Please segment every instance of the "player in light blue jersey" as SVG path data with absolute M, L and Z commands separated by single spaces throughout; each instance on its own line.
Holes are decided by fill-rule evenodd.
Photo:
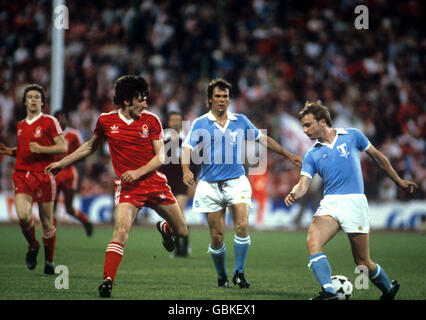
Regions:
M 248 217 L 251 204 L 251 186 L 245 174 L 243 152 L 245 140 L 258 141 L 267 148 L 286 157 L 295 165 L 301 167 L 302 159 L 298 156 L 290 153 L 271 138 L 261 133 L 250 121 L 247 117 L 241 114 L 234 114 L 228 111 L 231 95 L 231 84 L 223 79 L 216 79 L 209 83 L 207 90 L 207 104 L 211 111 L 195 120 L 183 144 L 182 162 L 183 178 L 184 183 L 189 186 L 195 183 L 193 174 L 189 168 L 191 150 L 201 146 L 202 156 L 198 161 L 192 156 L 194 163 L 201 164 L 201 174 L 195 193 L 193 203 L 193 211 L 206 212 L 207 222 L 210 230 L 211 242 L 208 248 L 218 275 L 218 287 L 228 287 L 228 277 L 225 265 L 226 259 L 226 249 L 224 244 L 225 222 L 225 214 L 228 207 L 233 221 L 235 230 L 234 245 L 235 262 L 233 272 L 233 284 L 242 288 L 248 288 L 250 284 L 245 277 L 244 272 L 248 250 L 251 240 L 248 231 Z
M 376 162 L 399 187 L 410 193 L 414 192 L 419 188 L 414 182 L 401 179 L 385 156 L 372 145 L 364 134 L 356 129 L 336 129 L 332 128 L 331 118 L 327 108 L 318 102 L 307 102 L 299 114 L 304 133 L 312 140 L 316 140 L 315 144 L 307 151 L 303 161 L 300 180 L 285 199 L 286 206 L 291 206 L 297 200 L 304 196 L 308 189 L 310 181 L 315 174 L 319 174 L 324 180 L 324 197 L 313 218 L 308 234 L 306 243 L 310 259 L 309 265 L 312 269 L 323 290 L 314 300 L 337 300 L 336 292 L 332 285 L 331 276 L 331 269 L 326 256 L 323 251 L 323 247 L 341 228 L 347 234 L 350 242 L 355 263 L 359 266 L 365 266 L 368 270 L 369 278 L 382 292 L 381 300 L 393 300 L 399 288 L 399 281 L 390 281 L 383 269 L 371 260 L 369 252 L 369 210 L 367 200 L 364 194 L 363 180 L 359 152 L 364 151 Z

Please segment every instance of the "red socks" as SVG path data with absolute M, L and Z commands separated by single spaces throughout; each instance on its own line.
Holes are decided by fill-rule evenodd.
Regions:
M 45 253 L 45 260 L 53 263 L 54 250 L 55 246 L 56 238 L 56 230 L 54 226 L 51 229 L 47 230 L 42 230 L 42 235 Z
M 108 244 L 106 251 L 104 266 L 103 279 L 105 279 L 108 277 L 112 279 L 110 280 L 114 280 L 116 273 L 123 256 L 124 252 L 124 245 L 118 242 L 113 242 L 113 241 Z
M 56 230 L 54 226 L 49 230 L 42 230 L 42 236 L 45 252 L 45 260 L 53 263 L 54 250 L 55 246 L 56 238 Z M 32 215 L 28 223 L 19 222 L 22 232 L 27 240 L 29 244 L 30 249 L 35 250 L 39 248 L 39 244 L 36 239 L 35 234 L 35 224 L 34 219 Z
M 165 221 L 164 221 L 161 226 L 161 229 L 162 233 L 168 236 L 174 236 L 174 233 L 170 225 Z
M 90 222 L 87 216 L 81 211 L 77 209 L 73 209 L 75 210 L 75 216 L 78 220 L 84 224 L 88 224 Z
M 19 222 L 22 232 L 29 244 L 30 249 L 34 250 L 38 249 L 39 245 L 35 237 L 35 225 L 33 216 L 32 215 L 27 223 L 23 223 Z

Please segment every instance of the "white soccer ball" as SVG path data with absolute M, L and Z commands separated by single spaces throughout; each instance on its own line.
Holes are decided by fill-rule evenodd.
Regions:
M 352 295 L 353 290 L 353 286 L 349 279 L 342 275 L 335 275 L 331 277 L 332 283 L 336 291 L 339 300 L 349 300 Z

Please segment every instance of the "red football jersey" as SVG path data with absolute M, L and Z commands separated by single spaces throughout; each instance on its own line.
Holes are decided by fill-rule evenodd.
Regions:
M 83 142 L 81 135 L 79 131 L 73 128 L 68 127 L 63 131 L 64 135 L 64 138 L 67 144 L 67 153 L 65 154 L 61 154 L 56 156 L 57 160 L 58 161 L 68 155 L 74 152 Z
M 109 113 L 102 113 L 98 119 L 94 133 L 97 137 L 106 137 L 110 151 L 113 167 L 117 176 L 120 177 L 125 172 L 129 170 L 134 170 L 146 164 L 156 155 L 152 144 L 152 140 L 157 140 L 162 139 L 163 135 L 161 122 L 157 116 L 150 112 L 144 111 L 138 120 L 127 120 L 117 109 Z
M 63 133 L 58 120 L 52 116 L 40 113 L 40 115 L 30 121 L 24 119 L 17 124 L 17 147 L 15 167 L 16 170 L 29 171 L 44 171 L 45 167 L 56 159 L 54 154 L 39 154 L 31 152 L 29 148 L 29 142 L 36 142 L 41 146 L 51 146 L 55 144 L 54 139 L 57 136 Z

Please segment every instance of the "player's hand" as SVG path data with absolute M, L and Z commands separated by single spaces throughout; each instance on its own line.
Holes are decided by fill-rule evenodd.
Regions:
M 53 162 L 45 167 L 44 173 L 46 174 L 51 173 L 54 175 L 58 174 L 57 173 L 63 169 L 59 162 Z
M 399 183 L 399 187 L 403 189 L 405 191 L 410 194 L 412 194 L 418 190 L 419 188 L 419 187 L 415 182 L 407 180 L 403 180 Z
M 302 166 L 302 158 L 300 156 L 296 155 L 293 155 L 293 154 L 289 156 L 289 159 L 296 167 L 301 168 Z
M 185 170 L 184 172 L 183 170 L 183 180 L 184 184 L 188 186 L 188 187 L 192 186 L 195 182 L 193 173 L 189 170 Z
M 127 182 L 133 182 L 137 180 L 141 177 L 140 173 L 136 170 L 129 170 L 125 172 L 124 172 L 120 178 L 122 181 Z
M 294 193 L 289 193 L 286 197 L 284 201 L 285 201 L 285 204 L 289 207 L 291 206 L 296 202 L 295 195 Z
M 41 153 L 41 146 L 36 142 L 30 142 L 29 144 L 29 148 L 31 152 L 36 153 Z
M 0 155 L 5 155 L 6 153 L 6 156 L 9 152 L 8 151 L 9 148 L 2 143 L 0 143 Z

